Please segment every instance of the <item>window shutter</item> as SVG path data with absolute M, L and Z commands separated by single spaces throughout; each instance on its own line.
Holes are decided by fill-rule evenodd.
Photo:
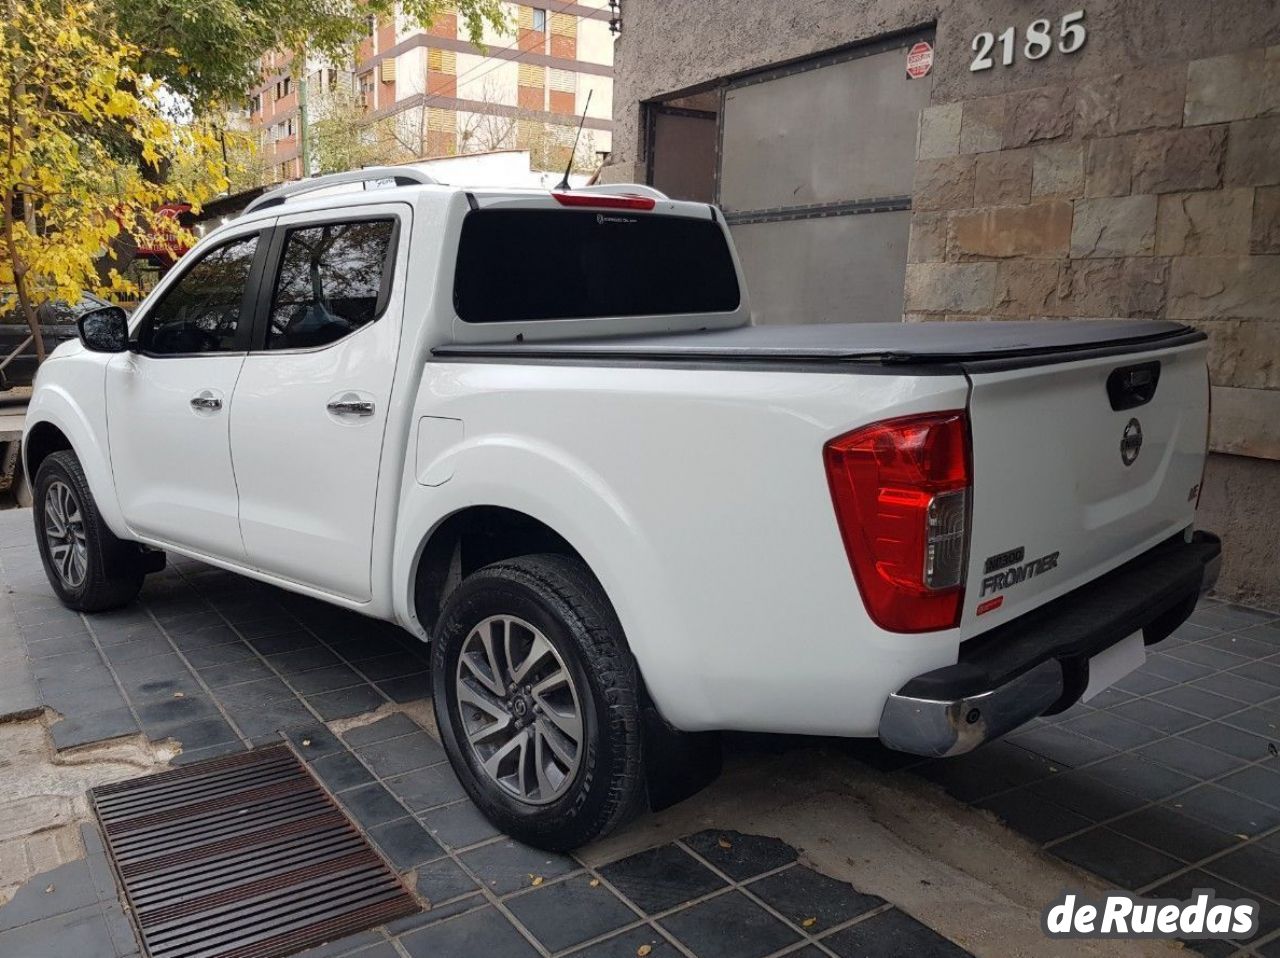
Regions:
M 396 61 L 394 57 L 389 57 L 382 60 L 379 65 L 380 71 L 380 80 L 384 83 L 394 83 L 396 79 Z

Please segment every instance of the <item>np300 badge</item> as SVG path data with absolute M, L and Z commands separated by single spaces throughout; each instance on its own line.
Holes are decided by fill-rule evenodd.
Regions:
M 1125 466 L 1131 466 L 1138 456 L 1143 442 L 1142 430 L 1139 421 L 1135 418 L 1131 418 L 1125 427 L 1120 445 L 1121 458 Z

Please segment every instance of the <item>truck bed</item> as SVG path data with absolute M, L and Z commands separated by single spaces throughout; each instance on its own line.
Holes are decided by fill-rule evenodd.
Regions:
M 637 364 L 658 363 L 745 363 L 890 367 L 899 373 L 918 366 L 996 369 L 1055 363 L 1101 355 L 1115 355 L 1202 340 L 1205 334 L 1177 322 L 1148 320 L 1093 320 L 1085 321 L 1013 321 L 922 323 L 863 323 L 757 326 L 628 336 L 470 344 L 445 344 L 432 350 L 438 358 L 522 361 L 577 361 Z

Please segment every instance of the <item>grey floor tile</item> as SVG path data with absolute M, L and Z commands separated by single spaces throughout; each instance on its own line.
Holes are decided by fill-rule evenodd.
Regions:
M 869 956 L 910 956 L 914 958 L 962 958 L 969 955 L 967 951 L 900 910 L 893 908 L 824 938 L 822 943 L 840 958 L 865 958 Z
M 492 907 L 485 907 L 401 936 L 399 940 L 411 958 L 512 958 L 536 958 L 539 952 L 511 924 L 502 914 Z
M 446 757 L 442 746 L 424 731 L 416 731 L 409 734 L 363 745 L 357 749 L 361 757 L 379 776 L 388 777 L 442 762 Z
M 1267 758 L 1270 754 L 1268 739 L 1221 723 L 1215 722 L 1182 733 L 1179 737 L 1219 750 L 1247 761 L 1254 761 Z
M 549 951 L 554 953 L 609 933 L 637 920 L 637 914 L 613 894 L 605 884 L 586 875 L 578 875 L 511 897 L 507 902 L 507 907 L 515 917 Z
M 858 891 L 853 885 L 824 875 L 804 865 L 796 866 L 754 881 L 744 887 L 794 924 L 807 930 L 809 934 L 817 935 L 836 925 L 842 924 L 884 904 L 884 899 Z
M 477 892 L 479 887 L 474 880 L 450 858 L 443 858 L 417 867 L 415 888 L 418 895 L 424 897 L 432 906 Z
M 367 833 L 399 871 L 404 872 L 414 867 L 441 857 L 444 853 L 442 848 L 415 818 L 403 818 L 398 820 L 384 823 L 368 829 Z
M 417 722 L 404 713 L 397 713 L 368 724 L 354 727 L 344 732 L 343 737 L 351 747 L 356 748 L 414 732 L 423 731 Z
M 661 918 L 659 924 L 701 958 L 760 958 L 802 939 L 797 931 L 777 919 L 738 891 L 730 891 Z
M 1166 805 L 1149 806 L 1110 823 L 1109 828 L 1189 863 L 1196 862 L 1241 842 L 1240 838 L 1186 815 Z
M 679 954 L 666 938 L 650 925 L 642 925 L 606 939 L 572 953 L 572 958 L 634 958 L 644 949 L 649 958 L 671 958 Z
M 1099 827 L 1052 846 L 1050 850 L 1054 855 L 1085 869 L 1124 889 L 1137 889 L 1170 874 L 1184 866 L 1181 861 L 1154 849 L 1141 844 L 1109 828 Z
M 1077 734 L 1067 729 L 1046 724 L 1041 724 L 1019 733 L 1009 739 L 1019 746 L 1037 754 L 1060 766 L 1074 768 L 1116 754 L 1116 749 L 1095 739 Z
M 1280 807 L 1280 766 L 1273 762 L 1267 764 L 1250 766 L 1218 780 L 1216 784 L 1240 793 L 1255 800 L 1275 806 Z
M 380 784 L 374 783 L 353 788 L 341 793 L 340 800 L 350 815 L 367 829 L 404 817 L 406 813 L 404 806 Z
M 1139 749 L 1133 754 L 1188 775 L 1204 779 L 1213 778 L 1244 765 L 1244 760 L 1221 751 L 1192 741 L 1184 736 L 1163 738 L 1152 744 Z
M 1164 803 L 1212 826 L 1234 834 L 1254 836 L 1280 824 L 1280 809 L 1260 803 L 1212 784 L 1205 784 Z
M 74 911 L 99 902 L 88 861 L 82 858 L 34 876 L 19 888 L 10 901 L 0 909 L 0 932 L 58 915 Z
M 646 850 L 606 865 L 599 869 L 600 873 L 646 914 L 655 914 L 707 894 L 724 886 L 724 881 L 691 856 L 675 845 L 666 845 Z
M 448 762 L 442 762 L 435 765 L 384 779 L 387 787 L 416 812 L 424 812 L 429 809 L 455 802 L 467 796 L 465 790 Z
M 1213 693 L 1202 688 L 1184 684 L 1154 695 L 1151 700 L 1165 706 L 1169 706 L 1209 719 L 1217 719 L 1241 709 L 1241 704 L 1238 700 Z
M 1103 761 L 1088 767 L 1084 773 L 1114 788 L 1129 792 L 1149 801 L 1156 801 L 1198 784 L 1200 780 L 1159 764 L 1147 761 L 1129 752 Z
M 497 895 L 505 895 L 523 888 L 530 888 L 535 877 L 548 881 L 578 870 L 578 865 L 570 857 L 533 848 L 508 839 L 502 839 L 464 853 L 461 857 L 464 863 L 480 880 L 484 885 Z
M 306 696 L 307 702 L 326 721 L 352 717 L 377 709 L 386 703 L 386 698 L 370 685 L 360 685 L 342 690 Z
M 1243 704 L 1257 704 L 1277 697 L 1280 692 L 1276 687 L 1233 672 L 1218 673 L 1195 680 L 1189 687 L 1203 689 L 1232 699 Z
M 99 713 L 91 713 L 74 718 L 65 718 L 53 725 L 50 731 L 55 748 L 61 750 L 119 737 L 138 734 L 140 729 L 131 712 L 126 706 L 122 705 Z
M 67 914 L 62 914 L 0 933 L 0 955 L 39 958 L 47 956 L 74 956 L 78 958 L 117 958 L 117 952 L 105 917 L 100 907 L 95 904 Z
M 794 862 L 798 856 L 797 849 L 775 837 L 745 834 L 732 830 L 708 829 L 684 839 L 684 844 L 735 881 L 744 881 Z
M 437 841 L 450 848 L 460 848 L 472 845 L 499 835 L 499 830 L 468 800 L 467 800 L 420 814 L 419 818 Z
M 1229 880 L 1249 890 L 1267 897 L 1274 901 L 1280 901 L 1280 855 L 1255 844 L 1251 844 L 1218 858 L 1203 866 L 1205 870 Z
M 1092 820 L 1053 803 L 1039 798 L 1031 798 L 1023 788 L 981 801 L 975 807 L 992 812 L 1006 825 L 1039 845 L 1086 828 L 1092 824 Z
M 1108 712 L 1098 711 L 1070 720 L 1062 726 L 1073 733 L 1082 734 L 1118 749 L 1128 749 L 1151 743 L 1162 736 L 1161 732 L 1148 726 Z
M 337 792 L 374 782 L 374 777 L 355 756 L 348 752 L 343 751 L 338 753 L 318 758 L 311 763 L 312 770 L 332 791 Z

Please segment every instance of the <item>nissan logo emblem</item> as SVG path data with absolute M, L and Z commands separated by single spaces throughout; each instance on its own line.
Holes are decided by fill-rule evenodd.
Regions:
M 1138 456 L 1143 442 L 1142 430 L 1139 421 L 1135 418 L 1131 418 L 1124 429 L 1120 446 L 1122 461 L 1126 467 L 1132 465 Z

